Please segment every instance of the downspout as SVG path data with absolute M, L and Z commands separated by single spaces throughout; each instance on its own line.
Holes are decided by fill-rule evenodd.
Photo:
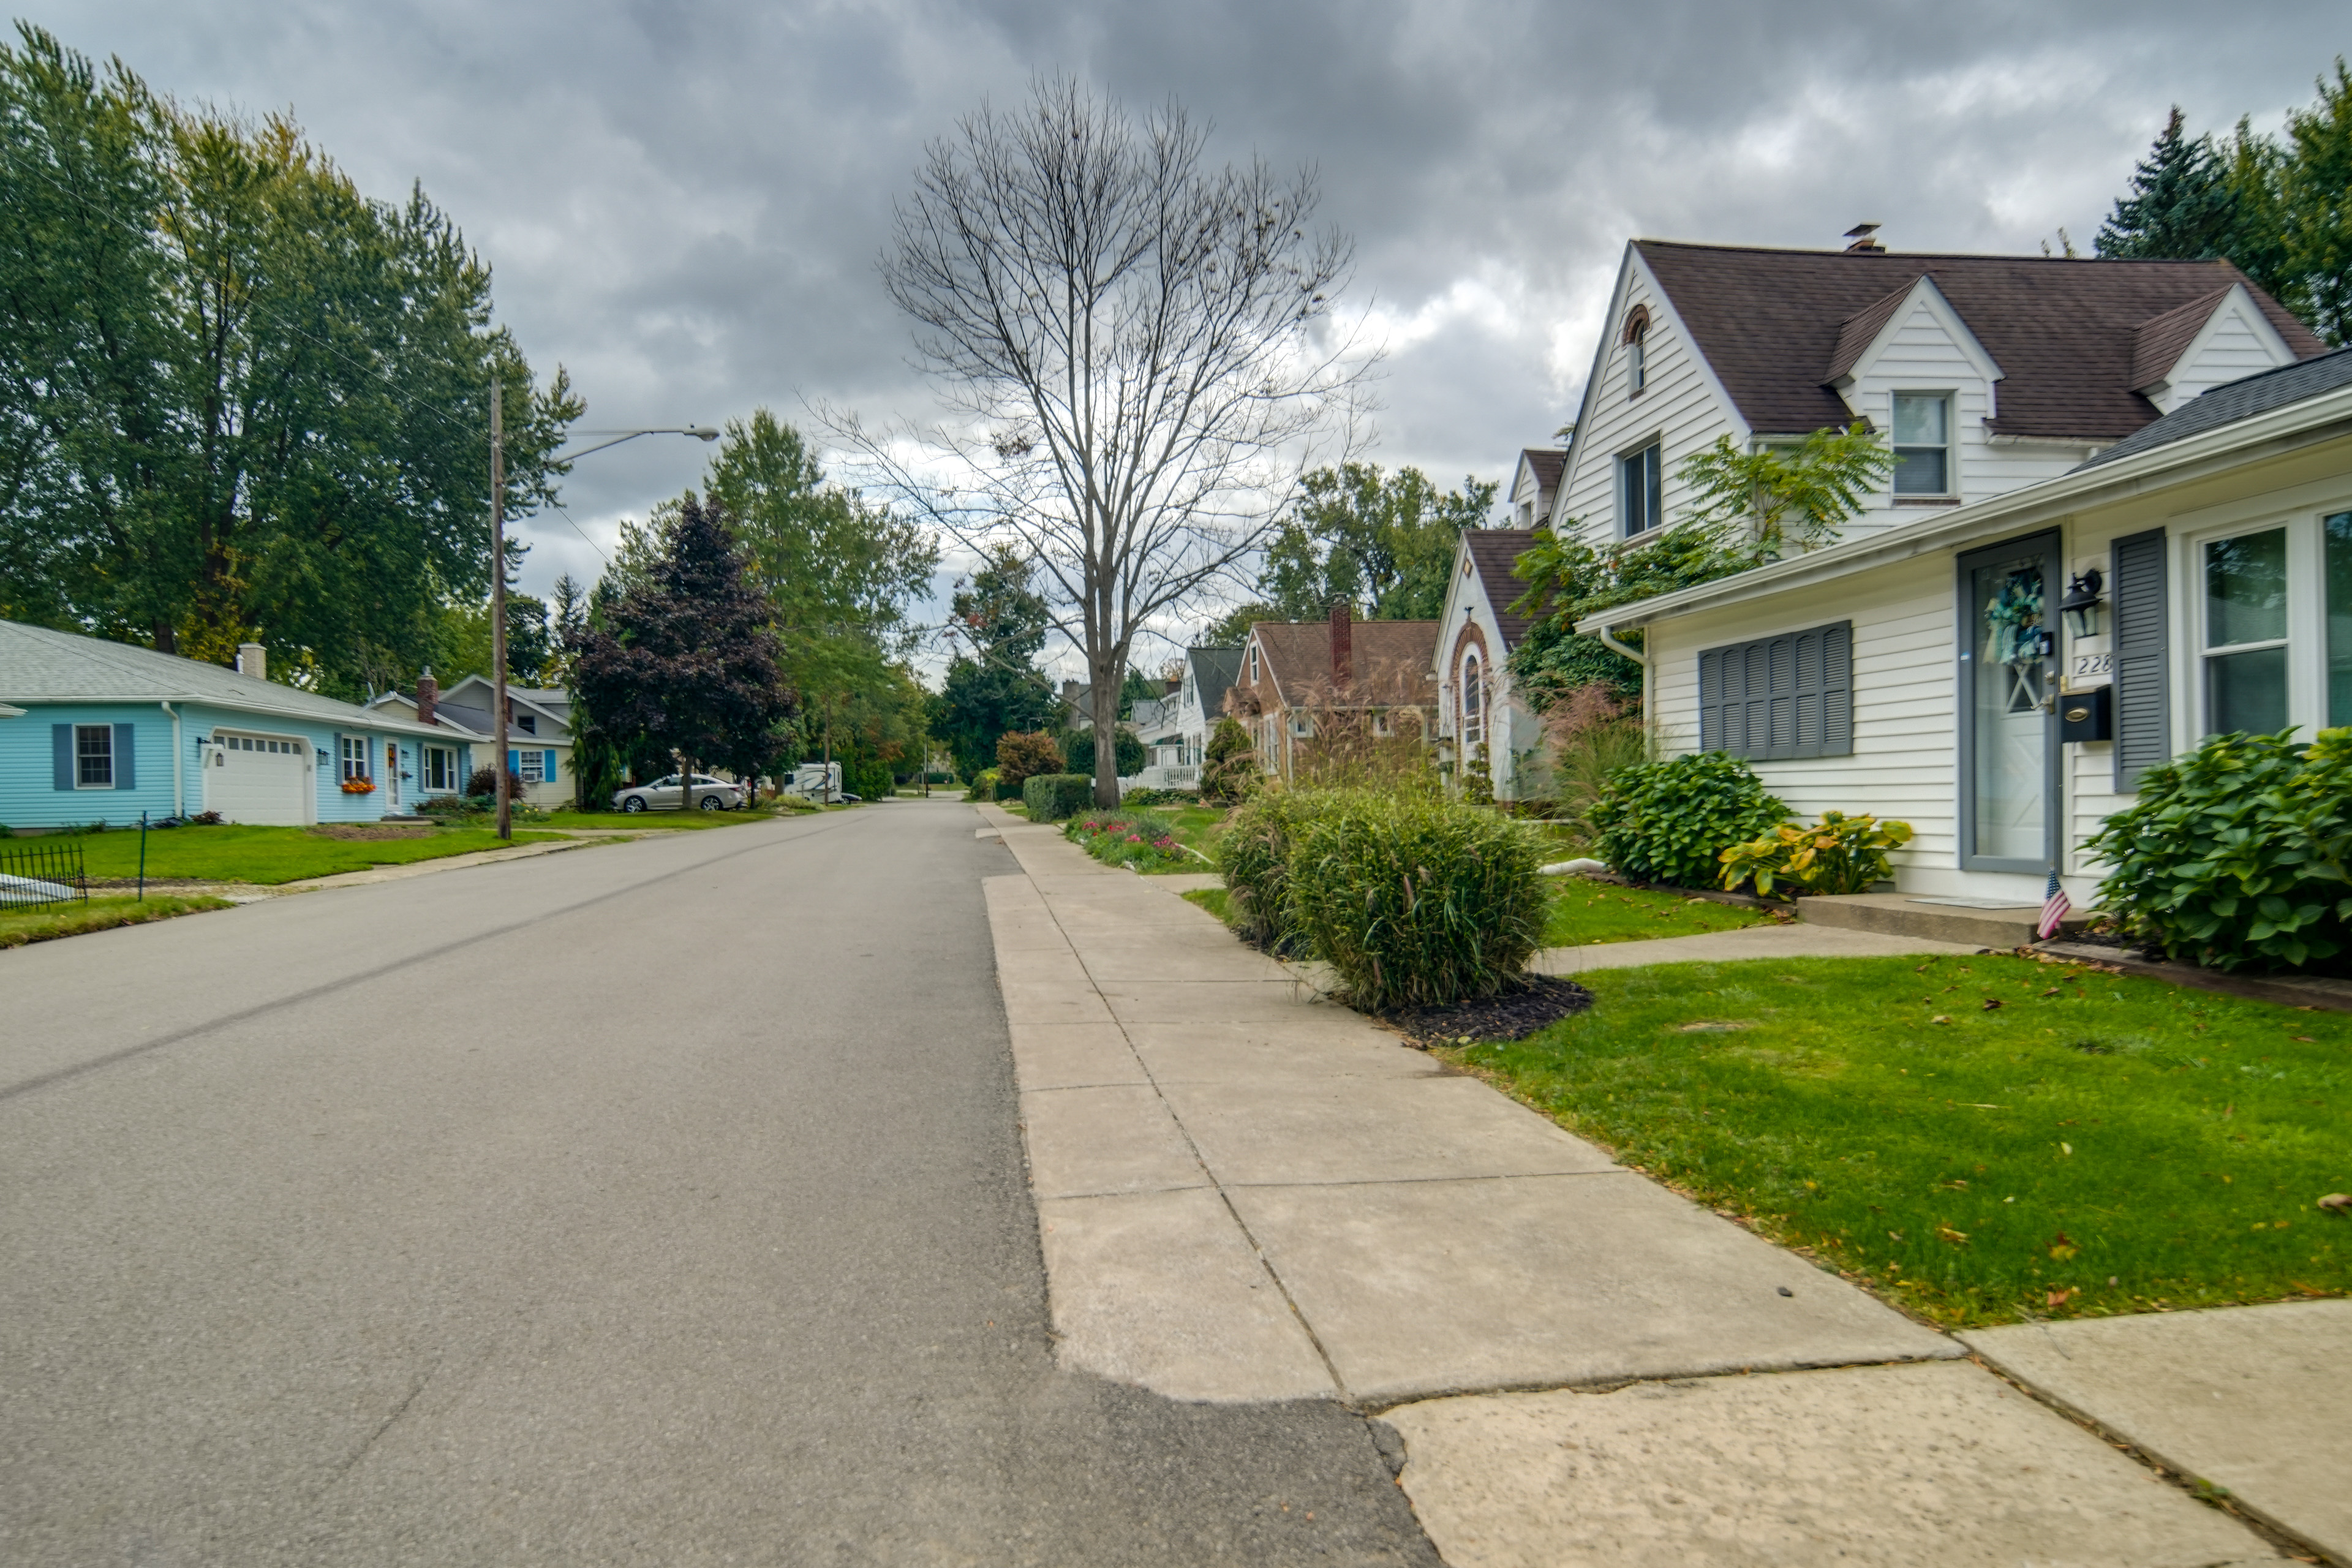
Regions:
M 173 816 L 184 816 L 184 794 L 183 779 L 182 718 L 167 700 L 158 704 L 173 719 L 172 745 L 173 784 Z
M 1654 667 L 1652 659 L 1643 649 L 1637 648 L 1620 640 L 1612 627 L 1603 626 L 1594 634 L 1599 641 L 1612 651 L 1636 663 L 1642 668 L 1643 723 L 1653 752 L 1656 751 L 1658 732 L 1654 706 Z

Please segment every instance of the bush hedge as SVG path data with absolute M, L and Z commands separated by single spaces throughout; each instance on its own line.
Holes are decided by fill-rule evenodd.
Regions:
M 1067 770 L 1063 754 L 1053 736 L 1044 731 L 1009 731 L 1000 737 L 996 749 L 998 783 L 995 789 L 1000 797 L 1018 794 L 1028 778 L 1034 775 L 1058 773 Z
M 1353 1005 L 1377 1013 L 1493 995 L 1518 976 L 1541 941 L 1549 907 L 1538 845 L 1530 830 L 1473 805 L 1370 790 L 1336 791 L 1297 821 L 1283 892 L 1286 915 L 1317 955 L 1332 964 L 1345 982 Z
M 1601 858 L 1621 874 L 1635 879 L 1696 889 L 1715 888 L 1721 874 L 1723 850 L 1764 837 L 1793 815 L 1786 805 L 1768 792 L 1746 763 L 1721 752 L 1706 752 L 1622 767 L 1614 773 L 1589 815 Z
M 1072 773 L 1043 773 L 1026 778 L 1022 784 L 1022 795 L 1030 821 L 1041 823 L 1062 821 L 1092 806 L 1094 781 L 1089 775 Z
M 1285 951 L 1297 945 L 1297 932 L 1287 908 L 1286 883 L 1294 839 L 1307 818 L 1332 804 L 1330 792 L 1268 790 L 1254 795 L 1234 812 L 1217 846 L 1218 861 L 1230 896 L 1230 907 L 1248 938 L 1270 951 Z
M 2352 729 L 2334 729 L 2307 745 L 2293 742 L 2291 730 L 2273 735 L 2227 734 L 2208 739 L 2196 752 L 2143 774 L 2135 805 L 2108 817 L 2084 847 L 2114 868 L 2102 884 L 2101 905 L 2132 935 L 2160 953 L 2220 969 L 2302 967 L 2338 961 L 2352 949 L 2352 888 L 2346 858 L 2352 850 Z

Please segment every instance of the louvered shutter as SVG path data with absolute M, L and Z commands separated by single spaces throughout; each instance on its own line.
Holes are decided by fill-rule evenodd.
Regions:
M 136 785 L 134 727 L 131 722 L 113 724 L 112 749 L 113 786 L 117 791 L 135 789 Z
M 1701 747 L 1756 760 L 1777 760 L 1850 754 L 1852 748 L 1851 623 L 1837 624 L 1704 651 L 1699 656 Z
M 53 744 L 53 790 L 70 791 L 76 787 L 76 757 L 74 727 L 70 724 L 54 724 L 52 728 Z
M 2169 723 L 2167 535 L 2159 529 L 2116 540 L 2111 546 L 2115 629 L 2113 716 L 2116 737 L 2113 749 L 2114 787 L 2118 794 L 2135 792 L 2142 773 L 2169 761 L 2173 752 Z

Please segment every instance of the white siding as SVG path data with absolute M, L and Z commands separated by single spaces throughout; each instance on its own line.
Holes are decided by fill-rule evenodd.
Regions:
M 2165 384 L 2149 390 L 2150 399 L 2167 413 L 2215 386 L 2290 363 L 2294 356 L 2242 289 L 2233 289 L 2168 375 Z
M 1677 473 L 1682 460 L 1726 434 L 1743 441 L 1748 435 L 1646 267 L 1629 247 L 1621 274 L 1617 300 L 1603 327 L 1603 340 L 1553 513 L 1555 524 L 1576 519 L 1587 542 L 1601 545 L 1622 537 L 1618 513 L 1616 460 L 1655 437 L 1662 439 L 1662 509 L 1669 524 L 1679 518 L 1690 501 Z M 1622 328 L 1631 311 L 1646 305 L 1652 321 L 1646 342 L 1647 386 L 1638 396 L 1629 392 Z

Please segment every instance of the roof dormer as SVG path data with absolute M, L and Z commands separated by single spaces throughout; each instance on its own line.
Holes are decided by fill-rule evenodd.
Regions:
M 2130 387 L 2168 414 L 2210 387 L 2294 362 L 2298 357 L 2255 303 L 2242 283 L 2234 282 L 2143 322 L 2134 331 Z
M 1905 380 L 1916 362 L 1929 361 L 1950 366 L 1956 355 L 1985 387 L 1986 418 L 1995 417 L 1994 387 L 2005 373 L 1936 283 L 1932 274 L 1922 274 L 1914 281 L 1893 291 L 1843 321 L 1823 380 L 1858 416 L 1866 415 L 1854 390 L 1863 383 L 1890 375 Z

